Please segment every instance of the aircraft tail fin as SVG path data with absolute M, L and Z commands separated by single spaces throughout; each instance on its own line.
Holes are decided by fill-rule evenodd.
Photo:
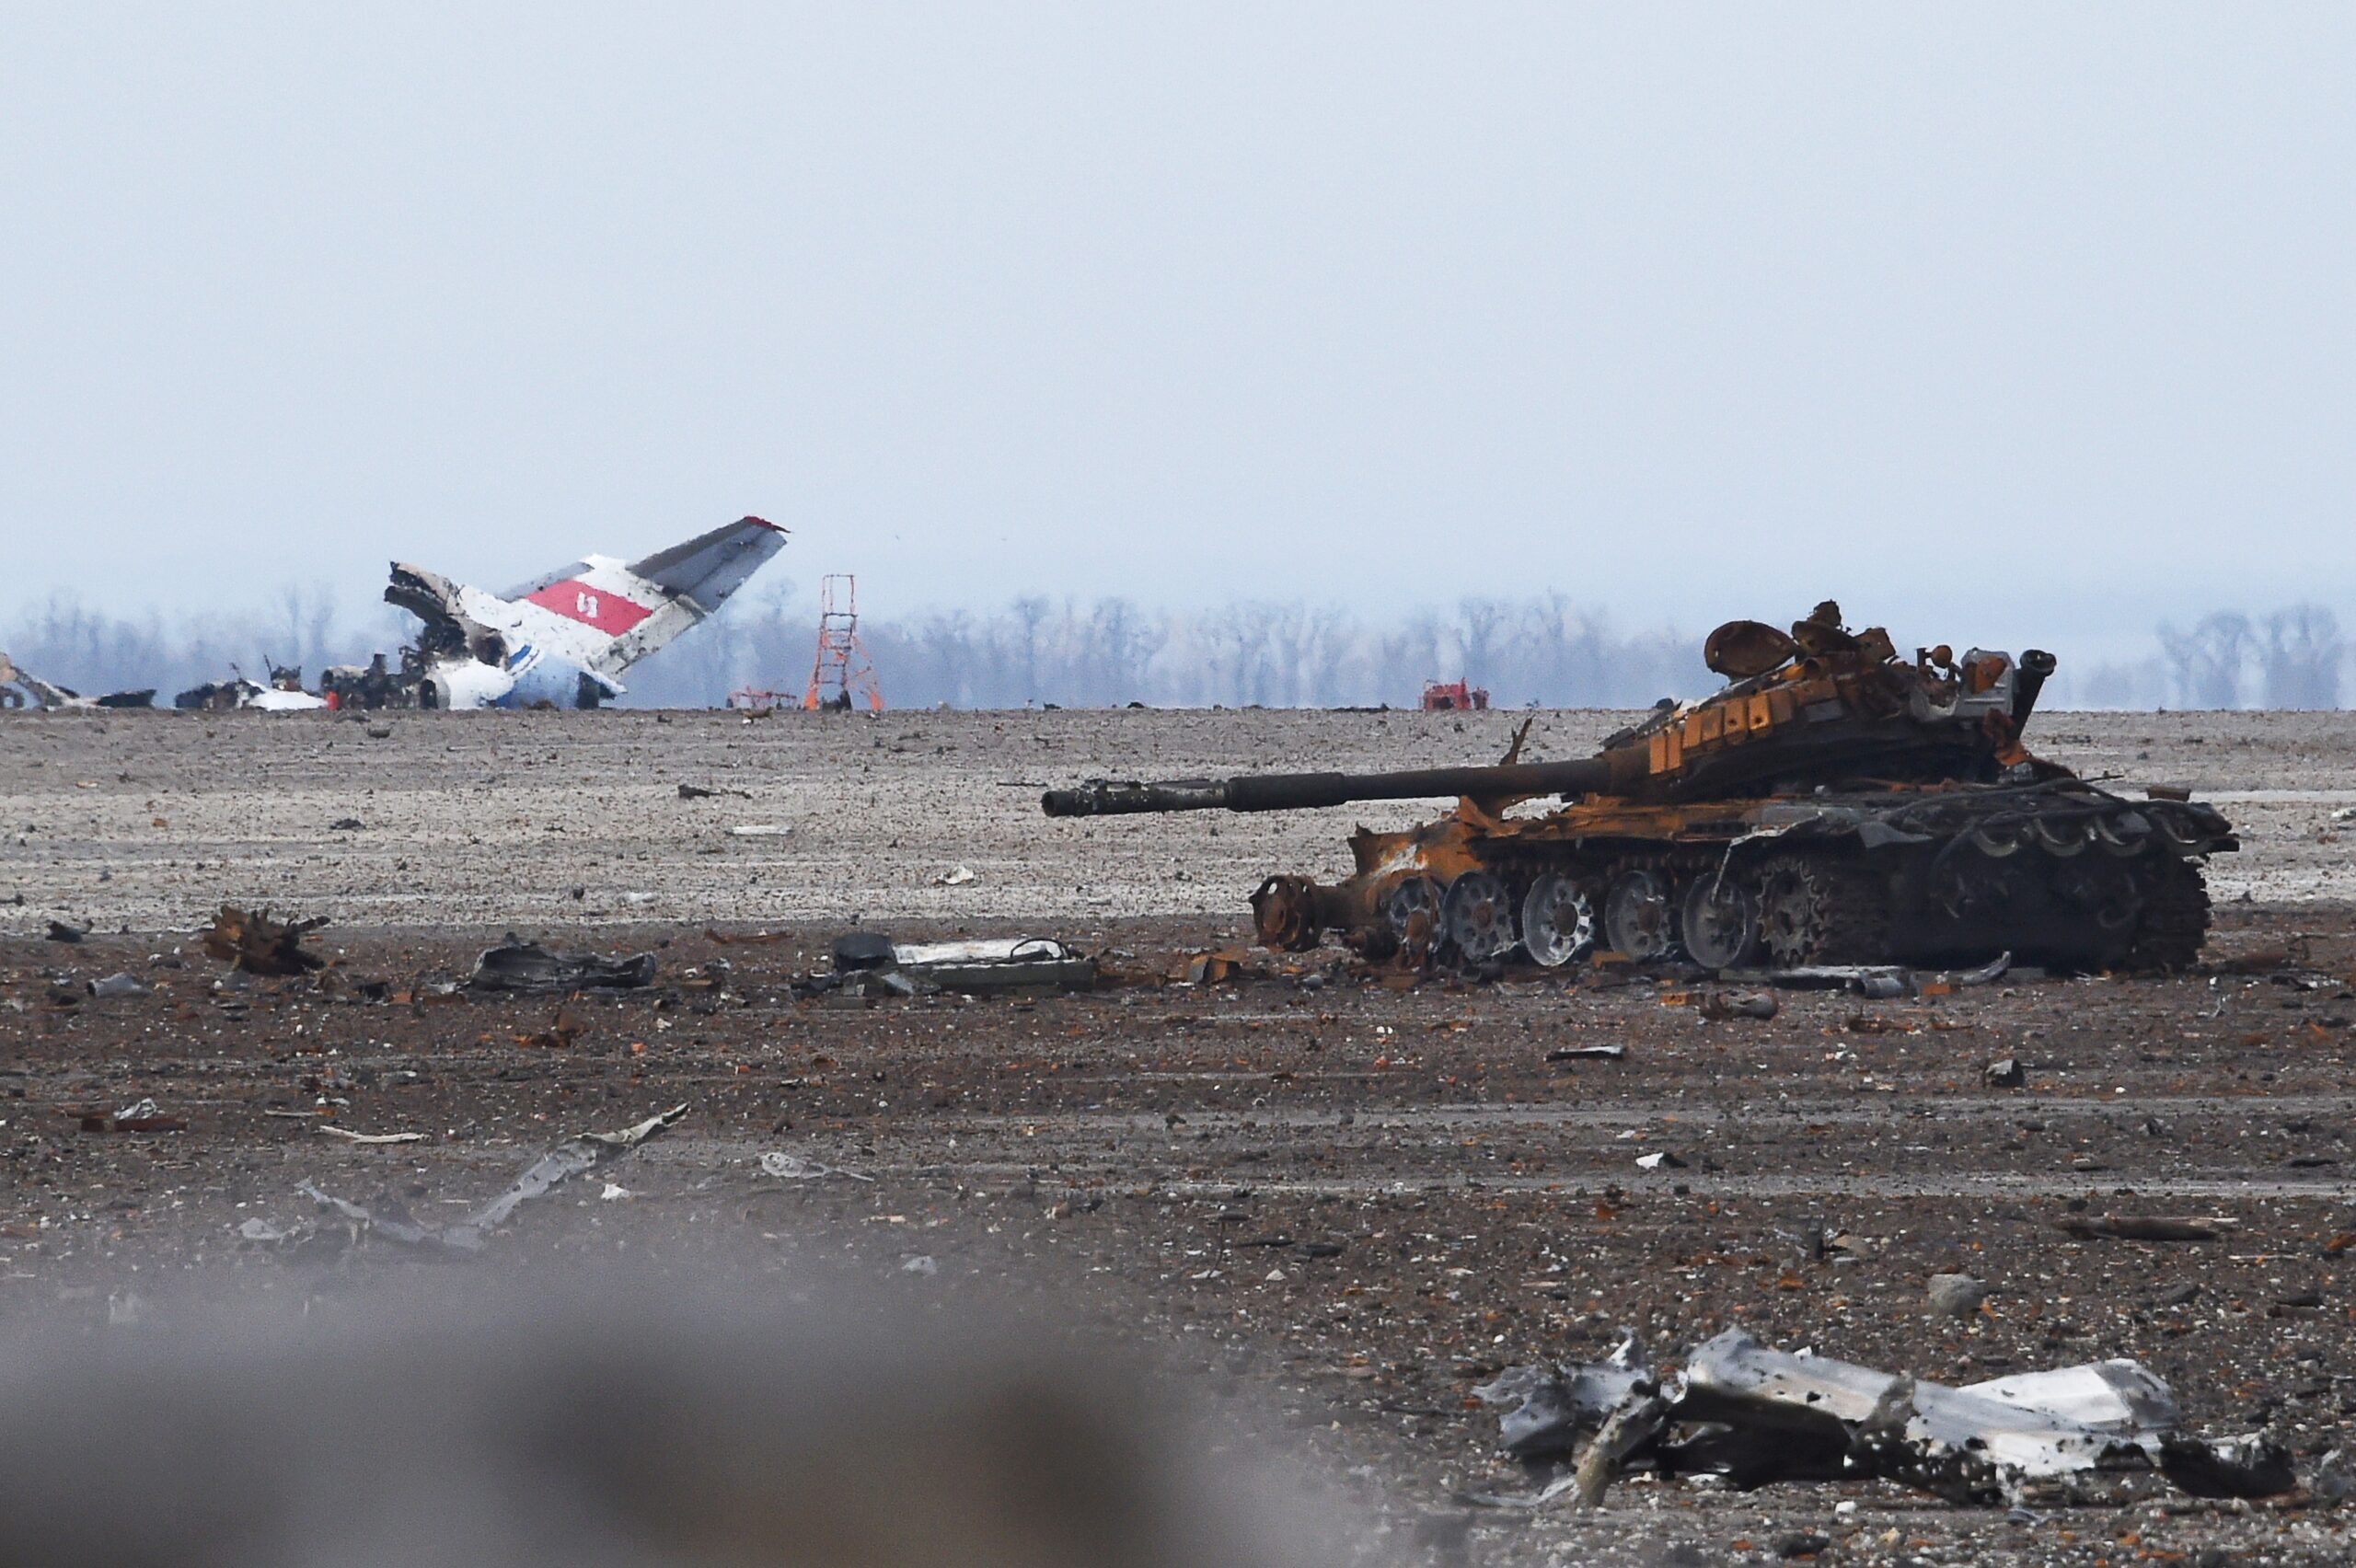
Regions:
M 671 594 L 687 598 L 706 614 L 715 610 L 763 564 L 783 548 L 785 531 L 778 525 L 750 515 L 629 564 L 627 571 Z

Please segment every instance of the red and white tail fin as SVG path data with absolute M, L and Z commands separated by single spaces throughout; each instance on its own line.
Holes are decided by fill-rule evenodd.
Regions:
M 629 564 L 606 557 L 590 556 L 502 594 L 500 629 L 513 644 L 520 640 L 610 678 L 715 612 L 759 567 L 784 548 L 785 529 L 749 516 Z

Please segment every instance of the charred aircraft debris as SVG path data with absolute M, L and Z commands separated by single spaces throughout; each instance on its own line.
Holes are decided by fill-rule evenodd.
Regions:
M 46 710 L 122 709 L 149 708 L 156 694 L 153 688 L 121 691 L 88 698 L 72 689 L 55 685 L 17 666 L 5 652 L 0 652 L 0 709 L 36 708 Z
M 1335 886 L 1298 875 L 1271 875 L 1252 898 L 1260 941 L 1273 951 L 1307 951 L 1332 930 L 1364 955 L 1480 966 L 1519 953 L 1543 968 L 1605 952 L 1645 965 L 1688 961 L 1706 970 L 1894 963 L 1980 964 L 2004 953 L 2058 968 L 2183 969 L 2197 960 L 2210 920 L 2204 859 L 2238 845 L 2218 811 L 2163 788 L 2131 801 L 2030 754 L 2021 740 L 2053 656 L 1931 647 L 1903 659 L 1883 628 L 1852 632 L 1829 601 L 1785 632 L 1755 621 L 1728 622 L 1708 639 L 1704 661 L 1728 683 L 1710 698 L 1660 708 L 1588 758 L 1540 764 L 1520 759 L 1527 724 L 1500 765 L 1352 775 L 1333 772 L 1138 782 L 1098 779 L 1043 797 L 1049 816 L 1311 810 L 1369 801 L 1459 797 L 1446 816 L 1398 833 L 1359 829 L 1350 839 L 1356 872 Z M 1563 803 L 1536 814 L 1515 809 L 1553 796 Z
M 366 665 L 329 666 L 314 693 L 304 686 L 301 668 L 268 662 L 270 682 L 259 685 L 233 667 L 229 679 L 201 684 L 175 696 L 179 710 L 295 712 L 336 709 L 595 708 L 625 693 L 620 677 L 629 668 L 711 616 L 785 544 L 786 529 L 750 515 L 633 562 L 593 554 L 496 594 L 406 563 L 393 562 L 384 600 L 416 616 L 423 625 L 414 643 L 400 651 L 397 666 L 380 652 Z M 0 653 L 0 708 L 73 709 L 151 707 L 154 689 L 87 698 L 29 674 Z
M 2298 1485 L 2288 1452 L 2263 1433 L 2220 1440 L 2190 1435 L 2173 1391 L 2139 1362 L 2117 1359 L 1953 1387 L 1814 1355 L 1774 1350 L 1733 1328 L 1691 1351 L 1680 1374 L 1655 1375 L 1633 1336 L 1604 1364 L 1517 1367 L 1473 1391 L 1485 1403 L 1505 1408 L 1499 1435 L 1507 1453 L 1531 1465 L 1570 1460 L 1570 1468 L 1534 1494 L 1471 1498 L 1496 1506 L 1536 1506 L 1567 1494 L 1588 1506 L 1600 1503 L 1612 1482 L 1634 1473 L 1713 1477 L 1739 1491 L 1786 1482 L 1893 1481 L 1960 1505 L 2050 1505 L 2073 1501 L 2091 1481 L 2152 1471 L 2191 1496 L 2254 1498 L 2281 1494 Z

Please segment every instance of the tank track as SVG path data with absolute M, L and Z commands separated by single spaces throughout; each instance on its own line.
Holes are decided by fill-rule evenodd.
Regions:
M 2151 854 L 2143 858 L 2149 864 L 2138 869 L 2145 901 L 2126 961 L 2126 967 L 2141 971 L 2181 972 L 2196 966 L 2212 918 L 2212 903 L 2200 863 Z
M 2180 858 L 2157 843 L 2128 859 L 2062 858 L 2027 844 L 2000 860 L 1982 861 L 1963 835 L 1908 849 L 1866 851 L 1839 841 L 1786 839 L 1772 851 L 1734 858 L 1732 869 L 1759 897 L 1764 962 L 1777 965 L 1980 963 L 2008 950 L 2023 962 L 2069 968 L 2177 972 L 2196 964 L 2211 921 L 2201 862 Z M 1566 874 L 1584 884 L 1600 913 L 1612 881 L 1635 870 L 1668 873 L 1680 889 L 1692 878 L 1715 874 L 1727 859 L 1724 845 L 1659 847 L 1524 846 L 1496 856 L 1486 868 L 1506 881 L 1517 904 L 1537 876 Z M 1981 905 L 1975 924 L 1955 919 L 1926 888 L 1934 879 L 1922 868 L 1951 867 L 1958 850 L 1981 877 L 1992 905 Z M 2072 893 L 2072 873 L 2090 866 L 2108 875 L 2110 892 L 2131 894 L 2132 914 L 2115 928 L 2104 909 Z M 1672 962 L 1682 953 L 1674 946 L 1656 962 Z M 1443 942 L 1433 955 L 1445 962 L 1450 955 Z

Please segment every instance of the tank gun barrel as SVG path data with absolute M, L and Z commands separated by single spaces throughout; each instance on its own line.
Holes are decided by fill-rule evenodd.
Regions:
M 1094 780 L 1077 788 L 1046 791 L 1042 801 L 1045 814 L 1057 817 L 1165 813 L 1222 809 L 1233 812 L 1291 811 L 1337 806 L 1359 801 L 1472 796 L 1535 797 L 1590 793 L 1611 789 L 1624 767 L 1608 755 L 1561 762 L 1450 767 L 1363 774 L 1334 772 L 1239 776 L 1219 779 L 1186 779 L 1153 782 Z

